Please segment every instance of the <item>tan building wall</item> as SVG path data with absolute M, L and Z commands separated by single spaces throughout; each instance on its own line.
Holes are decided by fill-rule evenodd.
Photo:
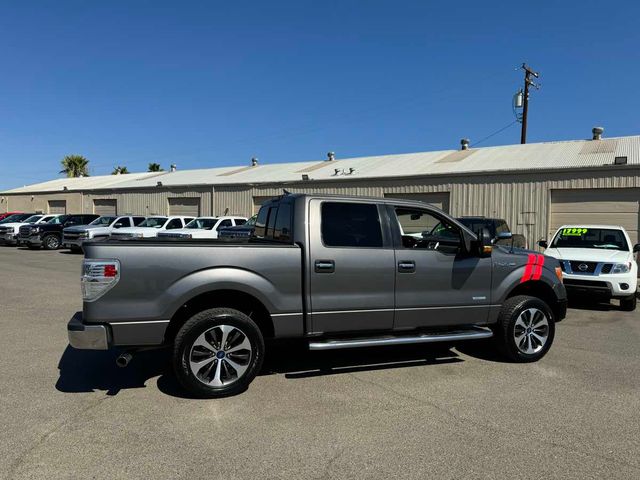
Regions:
M 29 212 L 38 212 L 49 213 L 49 201 L 66 201 L 66 211 L 69 213 L 79 213 L 83 211 L 83 195 L 79 192 L 70 192 L 68 193 L 40 193 L 12 195 L 0 195 L 0 212 L 16 211 Z

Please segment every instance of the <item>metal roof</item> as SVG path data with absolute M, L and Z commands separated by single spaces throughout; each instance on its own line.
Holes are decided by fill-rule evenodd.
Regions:
M 295 182 L 303 180 L 302 175 L 307 175 L 310 181 L 343 181 L 355 179 L 373 179 L 450 174 L 455 175 L 485 172 L 508 172 L 561 169 L 575 169 L 613 165 L 615 157 L 627 157 L 626 164 L 640 166 L 640 135 L 596 140 L 577 140 L 498 146 L 464 150 L 452 150 L 319 161 L 265 164 L 254 166 L 237 166 L 155 173 L 132 174 L 116 176 L 89 177 L 76 179 L 60 179 L 8 191 L 3 193 L 27 193 L 43 191 L 60 191 L 64 185 L 70 190 L 124 189 L 157 186 L 159 181 L 164 186 L 254 184 Z

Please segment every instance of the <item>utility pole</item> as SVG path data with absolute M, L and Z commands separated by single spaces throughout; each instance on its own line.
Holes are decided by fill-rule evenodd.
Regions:
M 530 85 L 538 90 L 539 86 L 533 82 L 532 77 L 539 78 L 539 73 L 534 71 L 523 62 L 521 69 L 525 72 L 524 84 L 523 107 L 522 117 L 521 140 L 521 144 L 526 144 L 527 122 L 528 110 L 529 90 Z

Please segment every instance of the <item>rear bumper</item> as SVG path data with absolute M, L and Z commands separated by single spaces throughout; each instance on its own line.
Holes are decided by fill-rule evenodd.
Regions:
M 74 348 L 78 349 L 99 350 L 108 350 L 110 346 L 110 331 L 107 325 L 99 324 L 84 324 L 82 312 L 77 312 L 69 321 L 67 327 L 69 344 Z

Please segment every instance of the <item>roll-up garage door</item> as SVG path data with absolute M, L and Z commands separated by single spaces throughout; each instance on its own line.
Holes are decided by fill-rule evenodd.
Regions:
M 563 190 L 552 190 L 551 197 L 551 209 L 549 231 L 549 239 L 562 224 L 588 224 L 619 225 L 625 228 L 634 244 L 638 242 L 639 207 L 640 189 L 585 189 Z
M 104 216 L 117 215 L 117 199 L 94 199 L 94 213 L 98 215 Z
M 169 198 L 169 214 L 171 215 L 196 217 L 200 215 L 200 198 L 196 197 L 185 197 L 181 198 Z
M 49 200 L 48 203 L 48 210 L 49 214 L 66 214 L 66 200 Z
M 271 199 L 275 197 L 272 196 L 254 196 L 253 199 L 253 206 L 254 204 L 253 213 L 257 214 L 262 204 Z
M 442 210 L 448 213 L 449 211 L 449 192 L 438 192 L 434 193 L 384 193 L 385 198 L 394 198 L 425 202 Z

